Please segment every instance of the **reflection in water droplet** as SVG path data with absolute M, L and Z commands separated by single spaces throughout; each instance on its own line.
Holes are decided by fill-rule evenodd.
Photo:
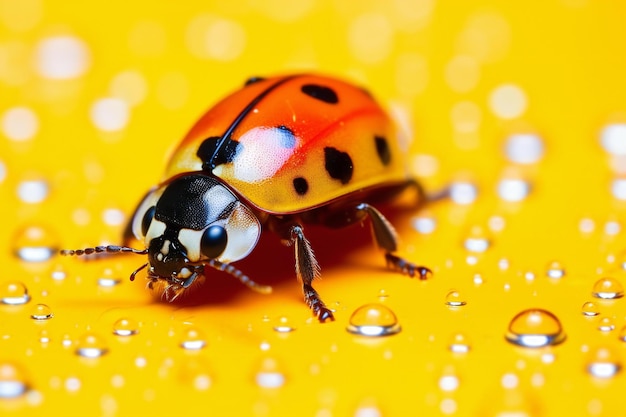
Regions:
M 592 295 L 597 298 L 606 299 L 613 299 L 620 298 L 624 296 L 624 289 L 620 282 L 613 278 L 609 277 L 605 277 L 597 281 L 594 285 L 592 291 Z
M 53 280 L 60 281 L 65 279 L 67 275 L 65 271 L 60 267 L 56 267 L 51 273 L 51 277 Z
M 466 301 L 465 300 L 461 295 L 459 291 L 455 290 L 450 290 L 447 294 L 445 298 L 445 304 L 452 307 L 457 307 L 466 305 Z
M 105 268 L 103 272 L 101 277 L 98 278 L 97 282 L 98 286 L 103 287 L 113 287 L 119 285 L 123 280 L 115 275 L 113 270 L 109 268 Z
M 74 352 L 78 355 L 87 358 L 97 358 L 102 356 L 108 353 L 108 348 L 104 339 L 100 336 L 94 333 L 87 333 L 78 339 L 76 351 Z
M 589 358 L 586 368 L 589 373 L 595 377 L 602 378 L 609 378 L 615 376 L 621 369 L 621 364 L 618 359 L 618 356 L 611 350 L 605 347 L 601 347 L 590 353 Z
M 582 307 L 582 314 L 589 317 L 596 316 L 600 314 L 600 312 L 598 306 L 593 302 L 585 302 Z
M 28 391 L 29 387 L 25 373 L 20 366 L 10 362 L 0 362 L 0 399 L 16 398 L 24 394 Z
M 474 226 L 470 231 L 469 235 L 464 242 L 464 246 L 468 251 L 478 253 L 485 252 L 490 247 L 491 243 L 490 239 L 488 235 L 483 229 L 482 227 Z
M 182 337 L 179 344 L 183 348 L 189 350 L 197 350 L 201 349 L 205 347 L 207 342 L 202 332 L 198 328 L 191 326 L 187 326 L 183 331 Z
M 36 304 L 33 308 L 31 312 L 31 318 L 37 320 L 47 320 L 53 317 L 53 314 L 51 308 L 45 304 Z
M 139 333 L 138 323 L 135 320 L 127 318 L 119 318 L 113 325 L 113 334 L 120 336 L 128 336 L 135 335 Z
M 467 353 L 470 351 L 471 347 L 469 340 L 466 335 L 461 333 L 457 333 L 452 336 L 448 345 L 448 349 L 452 352 L 457 353 Z
M 47 331 L 46 330 L 42 330 L 39 335 L 39 339 L 40 343 L 45 344 L 50 342 L 50 338 Z
M 46 261 L 53 257 L 58 252 L 58 246 L 56 236 L 51 231 L 44 227 L 36 225 L 30 225 L 15 231 L 13 243 L 15 256 L 24 261 L 29 262 L 41 262 Z
M 351 333 L 366 336 L 383 336 L 392 335 L 400 332 L 401 328 L 395 315 L 387 306 L 381 304 L 374 303 L 361 306 L 351 315 L 347 329 Z
M 279 367 L 277 361 L 271 358 L 265 358 L 261 363 L 260 370 L 256 373 L 255 378 L 257 385 L 263 388 L 278 388 L 284 385 L 286 378 L 284 373 L 280 372 Z
M 290 323 L 289 319 L 285 317 L 281 317 L 278 321 L 273 327 L 273 330 L 280 333 L 288 333 L 292 332 L 296 330 Z
M 23 283 L 16 281 L 8 281 L 0 285 L 0 303 L 10 305 L 21 305 L 30 302 L 30 296 L 26 287 Z
M 559 344 L 565 340 L 565 335 L 560 322 L 556 316 L 547 310 L 539 309 L 529 309 L 521 312 L 514 317 L 510 323 L 506 336 L 506 340 L 514 344 L 524 347 L 535 348 Z
M 600 321 L 598 325 L 598 330 L 605 332 L 607 332 L 611 331 L 615 329 L 615 325 L 613 320 L 609 317 L 605 317 L 600 320 Z
M 547 267 L 546 275 L 551 278 L 556 278 L 554 279 L 563 278 L 566 274 L 566 273 L 565 269 L 561 263 L 557 261 L 552 261 L 554 262 L 549 263 Z

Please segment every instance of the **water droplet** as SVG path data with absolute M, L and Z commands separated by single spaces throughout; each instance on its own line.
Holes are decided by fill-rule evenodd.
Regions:
M 42 330 L 39 335 L 39 339 L 40 343 L 45 344 L 49 343 L 50 342 L 50 338 L 47 330 Z
M 414 228 L 418 233 L 425 234 L 429 234 L 434 232 L 436 228 L 436 218 L 426 215 L 420 215 L 412 219 L 412 224 Z
M 470 351 L 471 347 L 469 340 L 466 335 L 461 333 L 457 333 L 452 336 L 450 340 L 448 345 L 448 349 L 452 352 L 457 353 L 467 353 Z
M 102 356 L 108 353 L 108 348 L 106 344 L 104 339 L 100 336 L 94 333 L 86 333 L 80 338 L 77 343 L 77 347 L 75 353 L 82 357 L 89 358 L 97 358 Z
M 622 327 L 618 335 L 618 339 L 621 341 L 626 342 L 626 325 Z
M 65 279 L 67 275 L 64 269 L 58 266 L 51 272 L 51 278 L 56 281 L 60 281 Z
M 599 378 L 609 378 L 615 376 L 621 369 L 621 365 L 616 354 L 610 349 L 605 347 L 601 347 L 589 353 L 589 360 L 586 367 L 587 371 L 592 375 Z
M 47 227 L 31 225 L 17 230 L 14 236 L 14 254 L 20 259 L 27 262 L 41 262 L 46 261 L 53 257 L 58 252 L 58 245 L 56 237 Z
M 597 298 L 606 299 L 615 299 L 620 298 L 624 296 L 624 289 L 620 282 L 613 278 L 609 277 L 605 277 L 597 281 L 594 285 L 592 291 L 592 295 Z
M 585 302 L 582 307 L 582 314 L 589 317 L 596 316 L 600 314 L 600 312 L 598 306 L 593 302 Z
M 452 307 L 457 307 L 466 305 L 466 301 L 465 300 L 461 295 L 459 291 L 455 290 L 450 290 L 447 294 L 445 298 L 445 304 Z
M 600 321 L 598 325 L 598 330 L 605 332 L 613 331 L 615 328 L 614 320 L 609 317 L 603 317 Z
M 139 333 L 139 328 L 138 324 L 135 320 L 127 318 L 119 318 L 113 325 L 113 334 L 120 336 L 130 336 L 135 335 Z
M 546 274 L 548 277 L 557 279 L 562 278 L 566 275 L 566 272 L 564 267 L 561 263 L 557 261 L 554 261 L 548 264 Z
M 473 203 L 476 199 L 478 194 L 478 190 L 475 184 L 469 182 L 459 181 L 460 182 L 455 182 L 450 185 L 449 194 L 450 192 L 450 198 L 454 203 L 462 205 L 468 205 Z
M 498 194 L 502 200 L 513 202 L 518 202 L 524 200 L 528 195 L 530 193 L 531 187 L 529 183 L 526 180 L 518 178 L 503 178 L 498 182 L 497 189 Z
M 601 133 L 601 144 L 605 151 L 614 155 L 626 155 L 626 124 L 622 123 L 613 123 L 605 126 Z
M 443 375 L 439 380 L 438 382 L 439 388 L 443 391 L 449 392 L 454 391 L 459 387 L 460 381 L 459 383 L 459 378 L 455 375 Z
M 281 317 L 278 321 L 273 327 L 273 328 L 276 332 L 283 333 L 288 333 L 292 332 L 296 330 L 290 323 L 289 319 L 285 317 Z
M 468 251 L 478 253 L 484 252 L 490 247 L 491 243 L 489 236 L 483 228 L 478 226 L 475 226 L 471 228 L 469 235 L 464 242 L 464 246 Z
M 98 278 L 97 282 L 98 286 L 103 287 L 113 287 L 119 285 L 122 281 L 122 279 L 115 275 L 114 271 L 110 268 L 106 268 L 103 272 L 101 277 Z
M 395 315 L 387 306 L 381 304 L 373 303 L 362 306 L 354 311 L 350 318 L 347 330 L 352 333 L 364 336 L 383 336 L 392 335 L 400 332 L 401 328 Z
M 36 304 L 33 308 L 31 312 L 31 318 L 37 320 L 47 320 L 53 317 L 53 314 L 51 309 L 48 305 L 44 304 Z
M 40 179 L 33 179 L 31 180 L 24 180 L 19 183 L 17 187 L 17 195 L 20 200 L 25 203 L 31 204 L 35 204 L 43 202 L 48 196 L 50 191 L 49 185 L 47 181 Z
M 202 332 L 197 328 L 192 326 L 188 326 L 184 329 L 179 345 L 183 348 L 189 350 L 197 350 L 201 349 L 205 347 L 207 343 L 205 338 Z
M 284 385 L 286 378 L 284 373 L 280 372 L 279 367 L 277 361 L 271 358 L 264 358 L 261 363 L 260 370 L 256 373 L 255 378 L 257 385 L 263 388 L 278 388 Z
M 514 344 L 524 347 L 535 348 L 559 344 L 565 340 L 565 335 L 560 322 L 556 316 L 547 310 L 539 309 L 529 309 L 521 312 L 514 317 L 510 323 L 506 336 L 506 340 Z
M 511 135 L 507 140 L 505 146 L 505 154 L 510 161 L 522 164 L 532 164 L 538 162 L 543 156 L 545 149 L 544 142 L 537 134 L 525 133 L 517 133 Z
M 15 398 L 23 395 L 28 391 L 29 387 L 25 373 L 20 366 L 10 362 L 0 362 L 0 399 Z
M 23 283 L 16 281 L 9 281 L 1 284 L 0 289 L 0 303 L 10 305 L 21 305 L 30 302 L 30 296 L 26 287 Z

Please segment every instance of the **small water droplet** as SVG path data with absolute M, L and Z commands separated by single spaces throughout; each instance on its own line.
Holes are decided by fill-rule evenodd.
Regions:
M 54 269 L 51 273 L 51 278 L 56 281 L 61 281 L 65 279 L 67 275 L 64 269 L 58 266 L 54 268 Z
M 266 358 L 262 360 L 259 371 L 256 373 L 255 378 L 257 385 L 263 388 L 277 388 L 281 387 L 285 384 L 286 378 L 284 374 L 280 370 L 277 361 L 271 358 Z
M 599 315 L 600 313 L 598 306 L 593 302 L 585 302 L 582 307 L 582 314 L 586 316 L 591 317 Z
M 547 267 L 546 274 L 549 278 L 553 278 L 557 279 L 562 278 L 566 275 L 566 272 L 564 267 L 561 263 L 557 261 L 552 261 L 554 262 L 549 263 Z
M 439 380 L 438 382 L 439 388 L 443 391 L 449 392 L 454 391 L 459 387 L 460 381 L 459 383 L 459 378 L 455 375 L 443 375 Z
M 25 373 L 21 367 L 11 362 L 0 362 L 0 399 L 16 398 L 22 396 L 28 391 L 29 387 Z
M 103 287 L 113 287 L 119 285 L 122 281 L 122 279 L 115 275 L 114 271 L 110 268 L 106 268 L 98 279 L 97 282 L 98 286 Z
M 451 184 L 449 190 L 450 198 L 453 202 L 457 204 L 464 205 L 472 204 L 476 199 L 478 195 L 478 190 L 475 184 L 465 181 L 459 181 Z
M 48 333 L 47 330 L 42 330 L 39 335 L 39 339 L 40 343 L 45 344 L 49 343 L 50 342 L 50 338 Z
M 119 318 L 113 325 L 113 334 L 120 336 L 130 336 L 135 335 L 139 333 L 139 328 L 138 324 L 135 320 L 127 318 Z
M 108 348 L 104 339 L 100 336 L 94 333 L 87 333 L 78 339 L 76 351 L 74 352 L 78 355 L 87 358 L 97 358 L 102 356 L 108 353 Z
M 17 189 L 17 193 L 18 197 L 22 202 L 30 204 L 34 204 L 43 202 L 47 198 L 49 194 L 50 188 L 48 182 L 42 179 L 33 179 L 31 180 L 24 180 L 19 183 Z
M 58 250 L 58 244 L 56 236 L 48 228 L 38 225 L 30 225 L 17 230 L 14 236 L 14 247 L 13 251 L 15 256 L 26 262 L 43 262 L 48 260 L 54 256 Z
M 618 335 L 618 339 L 621 341 L 626 342 L 626 325 L 622 327 Z
M 527 198 L 531 190 L 531 186 L 529 182 L 524 179 L 518 178 L 502 178 L 497 185 L 497 192 L 501 199 L 510 202 L 520 202 Z
M 609 378 L 615 376 L 621 369 L 621 364 L 618 359 L 618 356 L 611 349 L 604 347 L 600 347 L 595 350 L 590 352 L 588 362 L 586 368 L 589 373 L 595 377 L 602 378 Z
M 288 333 L 292 332 L 296 330 L 296 328 L 291 325 L 289 320 L 285 317 L 281 317 L 278 321 L 273 327 L 273 330 L 279 333 Z
M 471 345 L 469 340 L 466 335 L 461 333 L 457 333 L 452 336 L 448 344 L 448 348 L 451 352 L 458 353 L 467 353 L 471 350 Z
M 603 317 L 600 321 L 598 325 L 598 330 L 605 332 L 613 331 L 615 328 L 614 320 L 609 317 Z
M 471 228 L 469 235 L 464 242 L 464 246 L 468 251 L 476 253 L 480 253 L 484 252 L 489 248 L 491 244 L 491 240 L 486 232 L 483 228 L 478 226 L 475 226 Z
M 594 285 L 592 291 L 592 295 L 597 298 L 606 299 L 615 299 L 620 298 L 624 296 L 624 289 L 620 282 L 613 278 L 609 277 L 605 277 L 597 281 Z
M 197 328 L 193 326 L 186 326 L 182 334 L 179 345 L 183 348 L 189 350 L 197 350 L 201 349 L 205 347 L 207 343 L 202 331 Z
M 0 303 L 10 305 L 20 305 L 28 303 L 30 300 L 30 296 L 26 287 L 23 283 L 16 281 L 8 281 L 0 285 Z
M 545 151 L 544 143 L 541 137 L 533 133 L 515 133 L 507 138 L 505 145 L 505 154 L 510 161 L 522 164 L 532 164 L 538 162 L 542 157 Z
M 466 301 L 465 301 L 464 297 L 462 297 L 460 292 L 456 290 L 452 290 L 447 293 L 447 294 L 445 298 L 445 304 L 452 307 L 458 307 L 466 305 Z
M 48 305 L 44 304 L 36 304 L 33 308 L 31 312 L 31 318 L 37 320 L 47 320 L 53 317 L 53 314 L 51 309 Z
M 506 336 L 506 340 L 514 344 L 524 347 L 535 348 L 559 344 L 565 340 L 565 335 L 560 322 L 556 316 L 547 310 L 539 309 L 529 309 L 518 313 L 511 321 Z
M 412 224 L 414 228 L 418 233 L 423 234 L 430 234 L 434 232 L 436 228 L 436 218 L 423 214 L 416 217 L 412 220 Z
M 348 332 L 364 336 L 383 336 L 392 335 L 400 332 L 401 328 L 395 315 L 391 309 L 384 305 L 376 303 L 372 303 L 360 307 L 354 311 L 350 318 L 347 328 Z

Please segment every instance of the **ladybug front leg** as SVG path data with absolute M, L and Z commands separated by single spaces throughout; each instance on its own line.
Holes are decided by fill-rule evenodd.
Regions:
M 324 303 L 317 292 L 312 286 L 312 282 L 320 273 L 320 269 L 315 257 L 309 241 L 305 238 L 302 227 L 299 225 L 290 228 L 290 242 L 295 247 L 296 271 L 297 277 L 303 286 L 304 300 L 321 323 L 327 320 L 333 321 L 334 317 L 332 312 Z
M 378 210 L 366 203 L 361 203 L 356 208 L 356 210 L 365 214 L 371 219 L 372 231 L 377 244 L 381 248 L 385 250 L 385 257 L 388 267 L 414 278 L 417 273 L 419 278 L 423 280 L 428 279 L 432 272 L 426 267 L 416 265 L 400 257 L 393 254 L 397 249 L 397 239 L 395 231 L 391 224 Z

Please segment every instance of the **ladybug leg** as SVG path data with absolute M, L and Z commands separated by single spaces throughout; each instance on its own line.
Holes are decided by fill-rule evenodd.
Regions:
M 370 205 L 365 203 L 361 203 L 356 207 L 357 211 L 363 212 L 370 218 L 374 237 L 378 246 L 385 250 L 385 257 L 388 267 L 411 277 L 417 276 L 422 280 L 428 279 L 432 273 L 428 268 L 416 265 L 400 257 L 393 254 L 397 249 L 397 239 L 395 230 L 389 221 L 376 209 Z
M 315 257 L 309 241 L 305 238 L 302 227 L 298 225 L 291 228 L 291 244 L 295 246 L 296 269 L 296 273 L 299 280 L 303 286 L 304 300 L 321 323 L 327 320 L 335 321 L 332 311 L 323 303 L 317 291 L 312 287 L 312 282 L 320 273 L 320 269 Z

